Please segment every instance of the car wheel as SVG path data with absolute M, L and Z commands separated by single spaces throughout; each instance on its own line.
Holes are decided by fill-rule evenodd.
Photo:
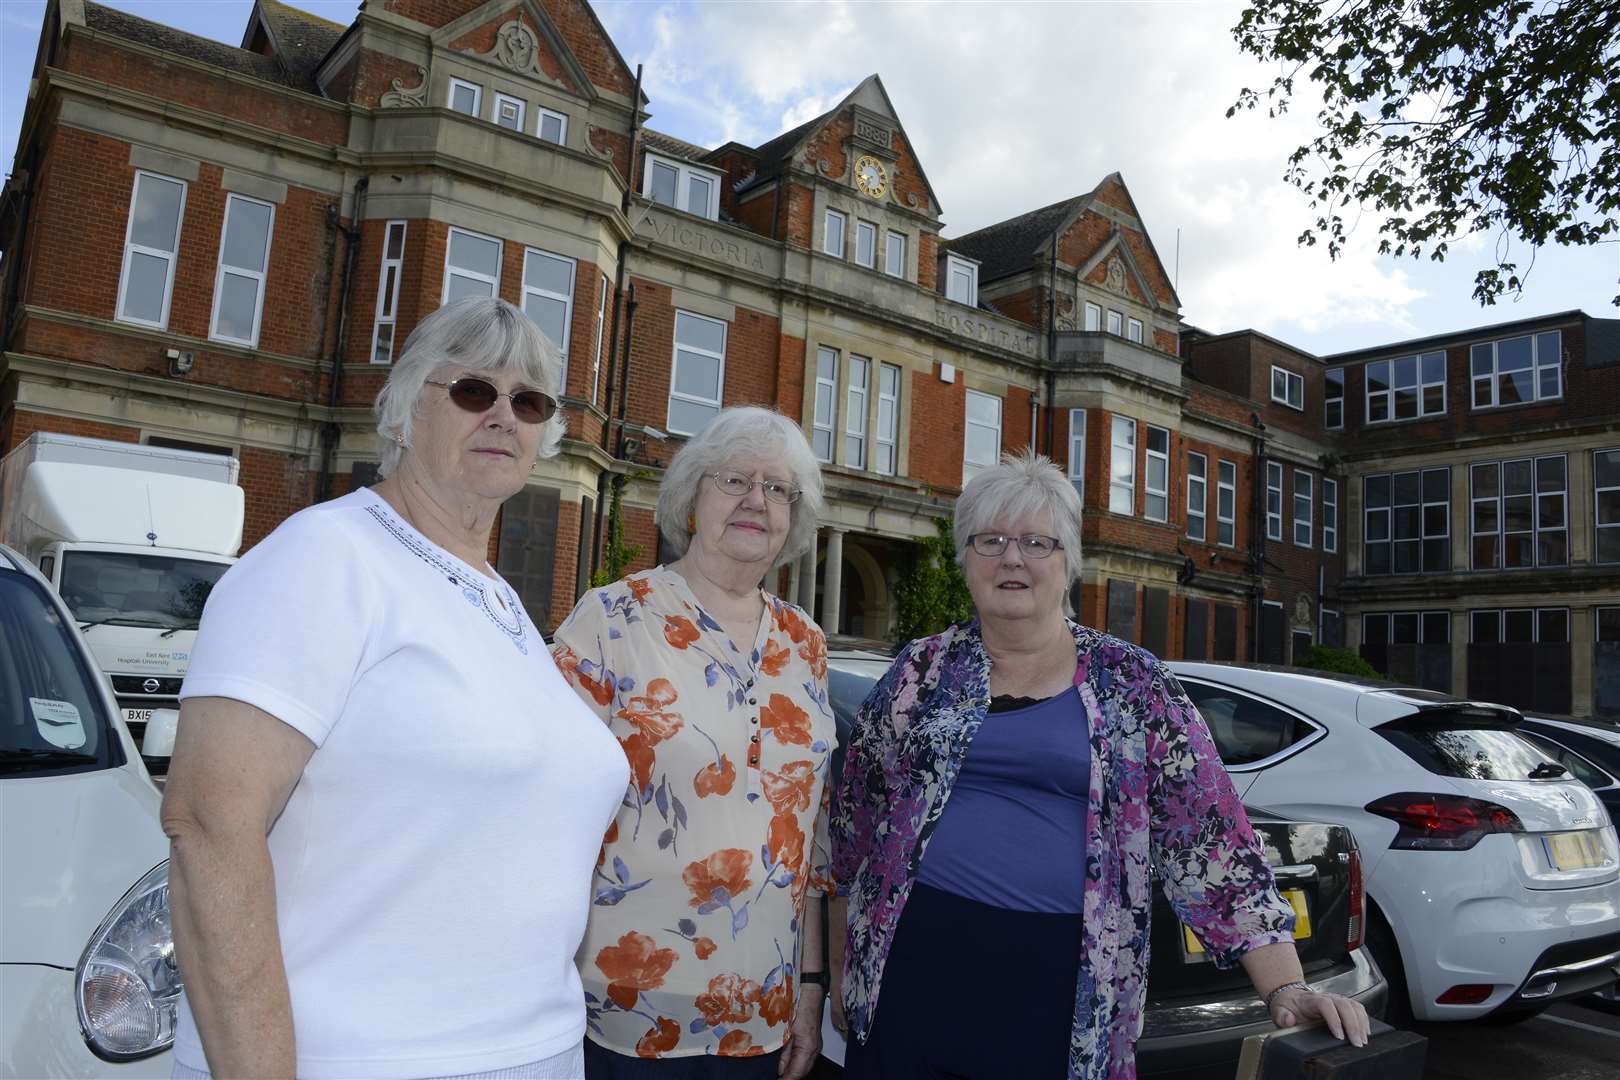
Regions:
M 1388 989 L 1384 1020 L 1393 1027 L 1410 1028 L 1414 1022 L 1406 975 L 1392 930 L 1377 906 L 1369 902 L 1367 906 L 1369 915 L 1365 940 L 1365 945 L 1387 981 Z

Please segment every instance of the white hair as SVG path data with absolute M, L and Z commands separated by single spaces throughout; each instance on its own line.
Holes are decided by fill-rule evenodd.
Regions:
M 517 307 L 499 298 L 472 297 L 449 302 L 426 316 L 410 334 L 373 406 L 381 442 L 380 476 L 389 476 L 397 466 L 405 446 L 411 443 L 413 422 L 426 380 L 441 367 L 455 367 L 467 372 L 491 373 L 517 371 L 525 383 L 558 400 L 561 394 L 562 357 L 556 345 Z M 566 426 L 560 409 L 542 427 L 538 457 L 555 455 Z
M 1067 572 L 1067 584 L 1072 585 L 1081 575 L 1081 501 L 1071 481 L 1046 456 L 1028 451 L 1004 456 L 997 465 L 981 470 L 969 480 L 955 504 L 953 527 L 957 563 L 965 568 L 968 536 L 992 528 L 997 521 L 1049 514 L 1053 529 L 1062 546 Z
M 677 558 L 686 553 L 691 537 L 686 528 L 706 476 L 743 458 L 772 462 L 788 474 L 786 478 L 800 490 L 800 497 L 791 504 L 788 533 L 775 565 L 787 564 L 811 548 L 823 508 L 823 485 L 820 468 L 801 428 L 777 411 L 755 406 L 736 406 L 723 409 L 700 433 L 688 440 L 675 455 L 664 473 L 660 486 L 657 514 L 661 533 Z

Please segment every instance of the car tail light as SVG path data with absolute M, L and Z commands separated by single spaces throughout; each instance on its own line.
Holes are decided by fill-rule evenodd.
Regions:
M 1368 812 L 1396 821 L 1400 827 L 1390 848 L 1421 850 L 1469 850 L 1488 833 L 1515 833 L 1524 831 L 1522 823 L 1511 810 L 1488 801 L 1448 794 L 1404 792 L 1387 796 L 1365 805 Z
M 1349 854 L 1349 912 L 1346 951 L 1352 951 L 1362 946 L 1364 933 L 1364 891 L 1361 858 L 1358 850 L 1352 850 Z
M 1437 1004 L 1456 1005 L 1476 1005 L 1486 1000 L 1494 988 L 1491 984 L 1461 984 L 1450 987 L 1436 999 Z

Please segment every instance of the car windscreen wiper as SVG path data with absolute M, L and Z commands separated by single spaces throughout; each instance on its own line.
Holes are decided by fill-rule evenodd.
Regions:
M 195 621 L 191 621 L 168 629 L 159 635 L 160 638 L 166 639 L 179 632 L 194 630 L 198 629 L 199 623 Z
M 79 624 L 79 629 L 83 632 L 100 625 L 146 626 L 150 624 L 143 621 L 115 615 L 100 619 L 91 620 Z
M 100 761 L 97 755 L 76 750 L 50 748 L 8 747 L 0 749 L 0 770 L 13 771 L 19 768 L 94 763 Z

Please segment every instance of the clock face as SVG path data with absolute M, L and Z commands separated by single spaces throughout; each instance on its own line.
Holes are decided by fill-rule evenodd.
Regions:
M 855 179 L 857 187 L 866 195 L 876 198 L 881 197 L 887 189 L 888 178 L 882 163 L 870 155 L 858 159 L 855 165 Z

